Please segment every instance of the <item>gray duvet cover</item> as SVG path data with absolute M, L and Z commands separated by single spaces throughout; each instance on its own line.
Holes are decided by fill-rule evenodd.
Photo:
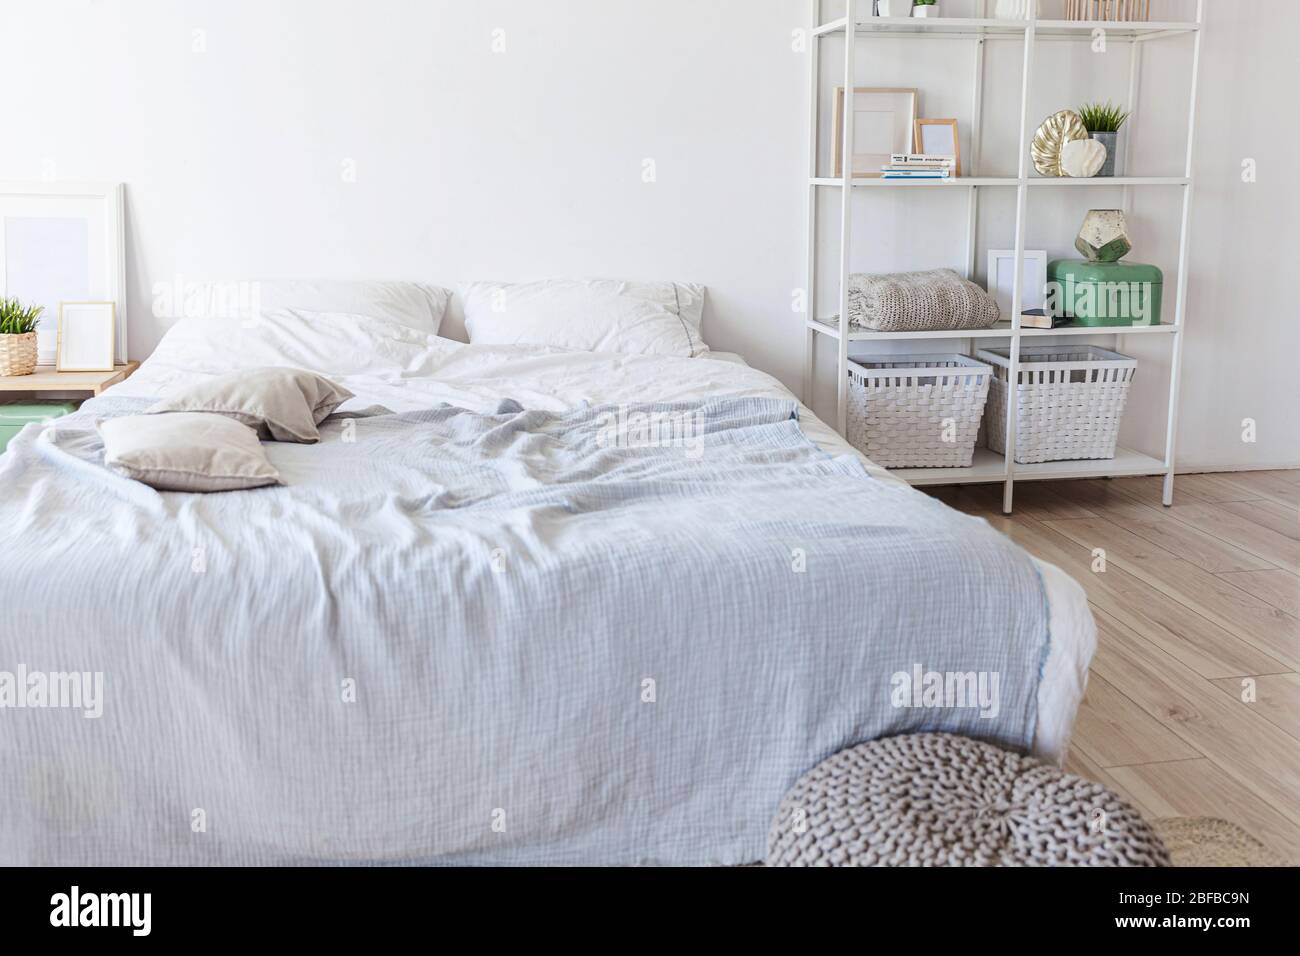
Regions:
M 844 746 L 886 734 L 951 730 L 1027 751 L 1034 735 L 1036 691 L 1049 636 L 1043 587 L 1031 560 L 988 526 L 914 492 L 870 479 L 856 460 L 821 453 L 799 432 L 793 403 L 758 398 L 543 414 L 506 402 L 495 416 L 448 408 L 327 420 L 320 445 L 266 445 L 287 486 L 213 495 L 162 494 L 104 470 L 95 419 L 140 411 L 146 400 L 101 398 L 42 434 L 30 427 L 0 459 L 0 766 L 0 864 L 269 863 L 730 864 L 759 860 L 778 799 L 801 773 Z

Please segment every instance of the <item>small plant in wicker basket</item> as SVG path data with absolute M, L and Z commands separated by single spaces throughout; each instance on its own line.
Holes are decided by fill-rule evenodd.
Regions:
M 24 305 L 16 298 L 0 296 L 0 376 L 26 375 L 34 372 L 37 362 L 37 339 L 36 328 L 44 307 L 37 305 Z

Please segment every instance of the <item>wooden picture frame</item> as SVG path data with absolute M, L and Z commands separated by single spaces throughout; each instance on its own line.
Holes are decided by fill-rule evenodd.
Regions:
M 115 367 L 116 327 L 116 303 L 111 301 L 89 301 L 85 302 L 60 302 L 59 307 L 56 352 L 56 372 L 89 372 L 112 371 Z
M 953 177 L 962 177 L 962 172 L 958 122 L 955 118 L 954 119 L 916 119 L 914 125 L 914 152 L 920 154 L 951 155 L 954 161 L 952 173 Z M 948 149 L 948 137 L 943 135 L 943 146 L 934 149 L 933 138 L 927 146 L 927 130 L 940 127 L 951 128 L 951 149 Z
M 868 150 L 854 155 L 852 177 L 857 178 L 881 178 L 883 174 L 881 167 L 888 164 L 892 153 L 910 152 L 917 110 L 918 92 L 915 88 L 882 88 L 854 87 L 854 106 L 861 112 L 888 114 L 892 116 L 889 143 L 882 141 L 875 145 L 889 148 Z M 833 117 L 833 130 L 834 178 L 843 178 L 843 135 L 845 100 L 845 87 L 836 87 Z M 859 128 L 855 121 L 855 146 L 862 141 L 860 137 L 871 132 Z M 861 111 L 862 98 L 867 98 L 867 105 L 876 105 L 878 109 Z M 886 131 L 878 128 L 875 132 L 883 137 Z

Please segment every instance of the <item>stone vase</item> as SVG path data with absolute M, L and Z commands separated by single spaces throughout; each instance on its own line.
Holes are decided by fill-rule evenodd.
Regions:
M 1117 262 L 1133 248 L 1128 235 L 1125 213 L 1119 209 L 1096 209 L 1088 211 L 1074 246 L 1091 262 Z
M 1090 132 L 1091 138 L 1100 142 L 1107 148 L 1107 158 L 1097 176 L 1102 177 L 1113 177 L 1117 175 L 1116 166 L 1118 151 L 1117 141 L 1119 132 Z

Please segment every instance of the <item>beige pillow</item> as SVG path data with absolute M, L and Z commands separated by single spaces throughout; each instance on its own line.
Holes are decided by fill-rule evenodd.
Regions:
M 269 462 L 255 432 L 249 427 L 221 414 L 173 413 L 162 415 L 142 415 L 113 418 L 98 422 L 98 429 L 105 446 L 105 465 L 113 471 L 162 491 L 208 492 L 246 489 L 281 483 L 279 473 Z
M 228 373 L 180 390 L 147 409 L 146 414 L 182 412 L 199 412 L 225 415 L 257 430 L 264 439 L 287 442 L 314 443 L 319 440 L 317 425 L 354 394 L 320 375 L 300 369 L 269 367 Z

